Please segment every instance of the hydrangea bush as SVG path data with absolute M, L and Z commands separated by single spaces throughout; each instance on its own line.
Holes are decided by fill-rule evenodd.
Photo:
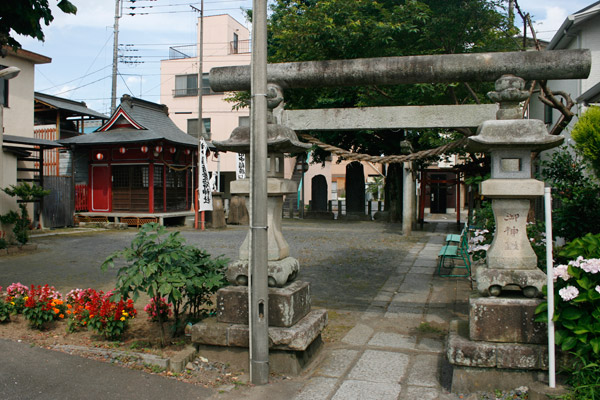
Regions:
M 485 260 L 487 252 L 492 242 L 493 236 L 488 229 L 473 229 L 471 234 L 469 238 L 469 247 L 468 251 L 474 261 Z
M 600 356 L 600 257 L 600 246 L 595 245 L 597 238 L 593 235 L 586 235 L 585 237 L 575 240 L 567 245 L 561 252 L 561 256 L 571 256 L 575 254 L 582 254 L 567 263 L 555 266 L 553 278 L 554 282 L 555 302 L 554 319 L 556 332 L 556 344 L 564 351 L 572 352 L 585 364 L 597 362 Z M 547 322 L 547 303 L 543 302 L 536 311 L 538 315 L 537 320 Z

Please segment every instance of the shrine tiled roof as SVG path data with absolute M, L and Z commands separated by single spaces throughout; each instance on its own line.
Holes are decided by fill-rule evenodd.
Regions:
M 93 146 L 103 144 L 119 144 L 141 142 L 165 141 L 186 146 L 198 146 L 198 139 L 180 130 L 168 116 L 168 107 L 129 96 L 125 94 L 121 99 L 121 103 L 105 124 L 92 133 L 58 141 L 64 145 L 87 146 Z

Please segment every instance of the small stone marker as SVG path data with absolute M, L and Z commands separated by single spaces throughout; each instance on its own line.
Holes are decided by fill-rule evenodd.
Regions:
M 365 189 L 364 166 L 359 162 L 354 161 L 346 166 L 346 211 L 347 215 L 365 215 Z
M 327 182 L 325 176 L 321 175 L 317 175 L 311 179 L 311 186 L 312 206 L 311 211 L 322 212 L 327 211 L 327 188 L 328 190 Z

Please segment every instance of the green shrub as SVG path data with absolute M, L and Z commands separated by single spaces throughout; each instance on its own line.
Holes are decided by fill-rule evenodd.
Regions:
M 8 303 L 2 294 L 2 287 L 0 287 L 0 323 L 5 323 L 10 321 L 10 316 L 12 309 L 11 305 Z
M 13 231 L 15 238 L 19 243 L 24 244 L 28 242 L 29 238 L 29 233 L 31 222 L 29 217 L 26 203 L 38 200 L 50 193 L 48 190 L 44 190 L 39 186 L 35 185 L 30 185 L 25 182 L 16 186 L 12 185 L 10 187 L 2 189 L 6 194 L 12 197 L 17 197 L 23 202 L 19 203 L 20 215 L 14 211 L 11 211 L 6 214 L 0 216 L 0 221 L 4 224 L 14 224 Z
M 553 212 L 553 228 L 555 236 L 560 236 L 570 241 L 587 233 L 600 233 L 600 191 L 600 187 L 590 178 L 585 174 L 586 167 L 578 155 L 573 155 L 566 147 L 562 147 L 552 155 L 551 160 L 542 163 L 543 169 L 541 175 L 554 189 L 553 196 L 555 200 L 559 205 Z
M 584 158 L 589 161 L 589 162 L 598 177 L 600 174 L 600 107 L 596 106 L 592 106 L 582 115 L 572 129 L 571 136 L 576 143 L 576 148 L 581 151 Z
M 565 367 L 563 372 L 567 377 L 567 382 L 572 388 L 569 394 L 561 398 L 564 400 L 591 400 L 600 399 L 600 365 L 596 362 L 587 363 L 587 365 L 584 360 L 576 359 L 572 366 Z
M 594 258 L 600 258 L 600 234 L 593 234 L 589 233 L 582 237 L 575 239 L 563 247 L 560 253 L 560 256 L 570 259 L 574 259 L 580 256 L 587 259 Z
M 546 240 L 545 223 L 542 221 L 538 221 L 534 223 L 527 223 L 527 235 L 529 239 L 531 246 L 535 253 L 537 257 L 537 265 L 540 270 L 546 272 Z M 554 254 L 553 258 L 556 259 L 557 255 L 557 249 L 554 245 L 552 249 Z
M 225 283 L 223 268 L 227 261 L 221 258 L 211 259 L 207 253 L 192 246 L 185 245 L 185 240 L 178 231 L 168 234 L 165 227 L 155 223 L 150 223 L 142 226 L 129 248 L 116 252 L 108 257 L 101 266 L 103 270 L 114 266 L 114 259 L 121 257 L 128 263 L 124 266 L 120 267 L 117 274 L 116 290 L 126 299 L 131 295 L 135 301 L 141 292 L 146 294 L 158 303 L 163 297 L 173 304 L 174 311 L 175 327 L 179 325 L 180 314 L 189 306 L 198 308 L 207 299 L 207 293 L 211 294 Z M 166 343 L 163 318 L 159 312 L 158 316 L 161 329 L 161 340 L 163 345 Z M 190 301 L 197 302 L 190 305 Z

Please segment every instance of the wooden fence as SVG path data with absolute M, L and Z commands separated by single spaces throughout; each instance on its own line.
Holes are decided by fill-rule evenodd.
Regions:
M 73 225 L 74 195 L 72 177 L 45 176 L 44 181 L 44 190 L 50 190 L 50 194 L 44 197 L 42 211 L 43 225 L 47 228 L 53 228 Z
M 60 176 L 59 169 L 59 149 L 45 149 L 44 152 L 44 168 L 43 172 L 44 176 Z M 34 131 L 34 137 L 40 139 L 50 140 L 54 141 L 58 139 L 56 129 L 54 126 L 53 128 L 36 128 Z M 38 168 L 37 162 L 34 168 Z

